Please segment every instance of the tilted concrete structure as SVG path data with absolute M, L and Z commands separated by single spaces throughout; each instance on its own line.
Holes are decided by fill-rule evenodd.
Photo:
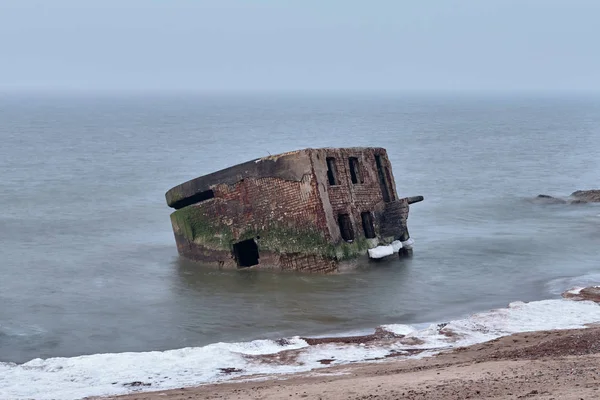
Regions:
M 170 216 L 179 253 L 186 258 L 224 268 L 264 268 L 313 272 L 333 272 L 357 257 L 368 254 L 368 250 L 394 242 L 397 251 L 399 241 L 410 243 L 406 223 L 410 202 L 421 201 L 422 197 L 398 199 L 391 167 L 385 148 L 325 148 L 321 149 L 306 149 L 257 159 L 191 180 L 173 188 L 166 193 L 167 205 L 176 209 Z

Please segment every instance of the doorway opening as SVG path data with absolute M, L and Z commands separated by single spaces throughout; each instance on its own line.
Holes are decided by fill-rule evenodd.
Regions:
M 364 233 L 366 238 L 371 239 L 376 237 L 375 232 L 373 217 L 372 213 L 368 211 L 361 213 L 361 216 Z
M 248 267 L 259 264 L 259 254 L 258 247 L 254 239 L 249 239 L 234 244 L 233 247 L 234 255 L 238 265 L 238 267 L 243 268 Z
M 338 222 L 342 239 L 347 242 L 350 242 L 354 240 L 354 232 L 351 220 L 349 214 L 338 214 Z

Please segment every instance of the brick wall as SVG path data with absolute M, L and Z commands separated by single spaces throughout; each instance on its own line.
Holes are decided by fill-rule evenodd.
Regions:
M 248 229 L 262 230 L 274 224 L 282 225 L 296 229 L 314 229 L 325 231 L 322 205 L 316 189 L 316 181 L 312 175 L 305 175 L 302 181 L 298 182 L 269 177 L 261 178 L 248 178 L 233 185 L 214 185 L 215 201 L 206 206 L 205 211 L 225 222 L 232 221 L 234 232 L 242 233 Z
M 282 270 L 289 271 L 317 272 L 321 273 L 325 273 L 337 271 L 338 265 L 333 259 L 315 255 L 291 254 L 281 254 L 279 260 L 279 264 Z
M 340 242 L 337 214 L 350 214 L 355 238 L 365 237 L 360 212 L 369 211 L 373 213 L 376 231 L 379 235 L 379 222 L 376 217 L 384 211 L 385 205 L 379 181 L 375 156 L 380 153 L 383 165 L 392 171 L 384 149 L 371 148 L 367 149 L 344 149 L 326 149 L 310 150 L 311 157 L 301 161 L 313 173 L 305 173 L 300 181 L 284 179 L 280 177 L 248 177 L 232 184 L 217 183 L 211 187 L 215 198 L 188 206 L 201 213 L 204 219 L 200 226 L 213 223 L 216 228 L 207 237 L 220 236 L 225 231 L 229 236 L 201 245 L 192 241 L 174 223 L 174 228 L 179 251 L 190 258 L 224 267 L 237 267 L 229 245 L 238 241 L 248 239 L 248 233 L 254 232 L 273 235 L 273 227 L 288 229 L 288 233 L 299 232 L 299 237 L 309 237 L 300 232 L 315 232 L 327 242 Z M 260 253 L 260 265 L 273 266 L 285 270 L 297 270 L 313 272 L 330 272 L 337 269 L 336 260 L 323 255 L 301 250 L 306 243 L 298 243 L 300 247 L 286 248 L 284 254 L 277 251 L 280 247 L 267 245 L 269 239 L 264 237 L 258 241 Z M 338 185 L 332 186 L 328 184 L 326 157 L 335 157 Z M 349 161 L 350 156 L 358 159 L 362 183 L 352 184 Z M 393 181 L 389 191 L 395 194 Z
M 319 159 L 324 160 L 328 157 L 334 157 L 337 173 L 337 186 L 329 185 L 326 175 L 317 176 L 327 187 L 328 198 L 333 215 L 337 220 L 337 215 L 343 213 L 350 214 L 353 224 L 355 237 L 364 236 L 364 232 L 362 224 L 361 213 L 367 211 L 375 213 L 383 211 L 384 207 L 384 202 L 379 180 L 375 156 L 380 154 L 383 168 L 387 167 L 391 175 L 391 165 L 387 157 L 387 153 L 382 149 L 328 149 L 318 150 L 322 153 Z M 360 171 L 363 183 L 352 184 L 349 161 L 350 156 L 358 159 Z M 389 191 L 396 197 L 393 181 Z

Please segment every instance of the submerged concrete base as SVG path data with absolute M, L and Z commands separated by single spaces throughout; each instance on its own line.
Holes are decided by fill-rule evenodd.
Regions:
M 340 260 L 326 256 L 311 254 L 292 253 L 286 254 L 275 253 L 270 251 L 260 251 L 257 265 L 240 266 L 235 254 L 231 251 L 209 249 L 188 240 L 184 236 L 175 234 L 175 237 L 179 254 L 186 259 L 208 266 L 220 269 L 259 270 L 290 271 L 313 273 L 332 273 L 348 271 L 355 269 L 370 262 L 379 262 L 399 257 L 401 258 L 412 255 L 412 249 L 402 249 L 388 256 L 373 260 L 366 253 L 350 259 Z
M 233 252 L 222 250 L 215 250 L 209 249 L 188 240 L 184 236 L 175 234 L 175 237 L 179 254 L 187 259 L 201 263 L 213 267 L 227 269 L 254 269 L 288 271 L 299 271 L 313 273 L 328 273 L 337 272 L 340 266 L 338 261 L 332 258 L 319 255 L 295 253 L 281 254 L 268 251 L 260 251 L 257 264 L 248 266 L 240 266 Z

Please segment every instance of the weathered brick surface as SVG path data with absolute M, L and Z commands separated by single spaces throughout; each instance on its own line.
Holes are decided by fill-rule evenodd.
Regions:
M 379 213 L 378 218 L 380 225 L 380 234 L 385 237 L 392 237 L 395 239 L 400 239 L 403 232 L 407 230 L 406 222 L 408 217 L 409 208 L 408 199 L 404 198 L 392 202 L 386 203 L 384 208 L 384 212 Z
M 374 149 L 370 148 L 360 149 L 351 149 L 324 149 L 319 151 L 324 153 L 318 158 L 323 161 L 328 157 L 335 157 L 337 174 L 337 185 L 333 186 L 329 185 L 326 175 L 319 177 L 327 187 L 328 198 L 331 205 L 331 210 L 334 216 L 344 213 L 350 214 L 356 235 L 364 236 L 364 229 L 362 225 L 361 213 L 368 211 L 379 217 L 384 210 L 384 201 L 379 180 L 375 156 L 380 154 L 383 167 L 389 170 L 392 181 L 387 183 L 391 194 L 396 197 L 395 187 L 391 173 L 391 166 L 384 149 Z M 363 182 L 354 184 L 351 179 L 349 160 L 350 156 L 359 159 L 360 172 Z M 379 225 L 382 220 L 375 218 L 375 224 L 376 232 L 379 233 Z
M 295 271 L 321 273 L 330 273 L 338 270 L 338 264 L 334 259 L 315 255 L 309 255 L 297 253 L 285 254 L 280 254 L 266 251 L 260 252 L 260 266 L 264 269 L 279 269 L 285 271 Z M 228 269 L 237 268 L 237 264 L 231 251 L 223 250 L 212 250 L 196 244 L 188 240 L 184 237 L 176 234 L 175 236 L 178 252 L 188 258 L 223 269 Z
M 282 270 L 291 271 L 316 272 L 327 273 L 337 271 L 338 266 L 334 259 L 320 256 L 299 254 L 281 254 L 279 262 Z
M 175 233 L 175 237 L 178 253 L 189 259 L 221 268 L 236 268 L 237 264 L 231 251 L 227 250 L 220 250 L 208 249 L 195 243 L 194 243 L 183 236 L 179 234 Z
M 387 226 L 382 228 L 384 222 L 385 204 L 377 170 L 376 155 L 380 155 L 383 167 L 388 169 L 391 177 L 391 166 L 384 148 L 350 148 L 345 149 L 310 149 L 299 153 L 298 163 L 304 163 L 302 169 L 289 158 L 282 164 L 297 171 L 305 171 L 304 175 L 295 175 L 293 179 L 286 179 L 281 176 L 245 176 L 237 180 L 229 178 L 227 183 L 217 182 L 210 186 L 214 193 L 214 198 L 186 207 L 192 207 L 211 223 L 219 227 L 226 227 L 227 238 L 217 230 L 211 234 L 225 239 L 204 243 L 189 238 L 181 232 L 181 228 L 174 222 L 177 244 L 180 254 L 192 259 L 226 268 L 238 267 L 232 252 L 233 243 L 246 239 L 255 232 L 260 254 L 259 267 L 275 267 L 283 270 L 317 272 L 330 272 L 338 270 L 338 261 L 334 255 L 317 254 L 306 251 L 281 251 L 271 248 L 261 248 L 261 239 L 264 246 L 265 240 L 258 237 L 263 231 L 265 236 L 276 229 L 288 232 L 299 232 L 298 236 L 303 236 L 302 232 L 314 233 L 332 246 L 344 244 L 346 252 L 356 255 L 367 250 L 356 246 L 349 250 L 340 236 L 337 216 L 342 213 L 350 215 L 356 239 L 364 238 L 361 212 L 373 212 L 376 236 L 381 239 L 382 230 L 397 232 L 387 219 Z M 326 157 L 335 157 L 337 185 L 329 185 L 327 175 Z M 349 157 L 358 158 L 361 182 L 352 184 Z M 393 176 L 388 184 L 390 194 L 396 198 Z M 282 155 L 270 157 L 276 160 Z
M 310 231 L 322 235 L 324 241 L 328 241 L 328 231 L 325 222 L 323 206 L 316 188 L 317 183 L 314 175 L 306 175 L 299 182 L 270 177 L 254 178 L 247 178 L 233 185 L 219 184 L 212 186 L 215 198 L 190 206 L 199 210 L 207 217 L 221 225 L 228 226 L 232 234 L 233 243 L 247 237 L 247 232 L 260 232 L 283 227 L 295 232 Z M 332 260 L 318 259 L 313 256 L 299 255 L 283 257 L 261 249 L 259 264 L 269 268 L 274 265 L 283 269 L 295 270 L 328 271 L 335 269 L 335 265 Z M 189 258 L 226 268 L 237 266 L 231 249 L 209 249 L 180 235 L 176 235 L 179 253 Z M 259 233 L 256 238 L 260 249 L 261 240 Z M 303 262 L 293 263 L 292 258 L 297 258 Z
M 301 182 L 289 181 L 277 178 L 252 178 L 246 179 L 234 185 L 217 185 L 213 187 L 215 194 L 215 201 L 205 206 L 205 212 L 227 222 L 231 221 L 235 239 L 239 237 L 236 233 L 240 234 L 249 229 L 263 230 L 274 224 L 284 225 L 290 228 L 300 230 L 307 229 L 323 231 L 323 212 L 321 203 L 316 190 L 316 181 L 312 175 L 306 175 Z

